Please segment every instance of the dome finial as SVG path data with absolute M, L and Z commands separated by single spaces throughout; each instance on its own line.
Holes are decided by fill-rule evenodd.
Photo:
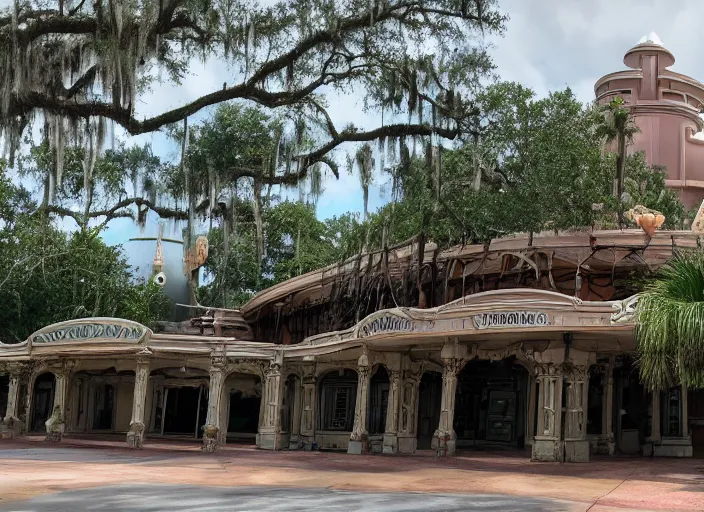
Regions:
M 654 31 L 651 31 L 650 33 L 642 37 L 638 42 L 638 44 L 648 43 L 653 44 L 660 46 L 664 46 L 661 40 L 658 36 Z

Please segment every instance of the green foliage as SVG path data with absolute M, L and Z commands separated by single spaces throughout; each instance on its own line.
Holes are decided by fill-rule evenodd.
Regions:
M 650 281 L 641 295 L 636 310 L 636 330 L 638 357 L 641 379 L 650 389 L 661 390 L 677 384 L 683 384 L 691 388 L 704 388 L 704 253 L 701 249 L 680 252 L 661 269 L 656 277 Z
M 0 212 L 4 212 L 0 232 L 0 301 L 4 305 L 0 314 L 0 340 L 7 343 L 20 341 L 41 327 L 60 321 L 91 316 L 111 316 L 131 319 L 148 325 L 155 320 L 167 318 L 171 311 L 170 301 L 154 284 L 133 283 L 131 269 L 122 255 L 120 248 L 108 247 L 98 236 L 98 231 L 90 230 L 68 234 L 55 228 L 43 218 L 32 214 L 36 205 L 29 200 L 26 191 L 12 185 L 3 171 L 0 175 Z
M 667 174 L 665 169 L 661 167 L 649 167 L 645 161 L 645 156 L 641 151 L 627 157 L 625 172 L 626 177 L 624 187 L 626 194 L 624 204 L 626 210 L 637 205 L 642 205 L 661 212 L 666 218 L 663 228 L 668 229 L 683 229 L 686 218 L 685 208 L 680 201 L 676 191 L 666 188 L 665 183 Z

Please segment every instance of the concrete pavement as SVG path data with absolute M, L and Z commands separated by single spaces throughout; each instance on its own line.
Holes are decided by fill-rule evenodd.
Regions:
M 438 459 L 428 452 L 410 456 L 350 456 L 338 453 L 292 452 L 265 452 L 244 446 L 230 446 L 214 455 L 202 454 L 197 444 L 151 440 L 147 449 L 133 452 L 110 440 L 66 440 L 59 446 L 47 445 L 37 439 L 25 439 L 18 442 L 0 441 L 0 510 L 84 510 L 89 503 L 91 510 L 109 511 L 135 510 L 297 510 L 291 507 L 298 502 L 306 510 L 336 510 L 334 506 L 344 506 L 346 510 L 404 511 L 409 510 L 578 510 L 594 512 L 633 510 L 704 510 L 704 461 L 693 459 L 604 458 L 585 464 L 531 463 L 525 454 L 465 452 L 455 457 Z

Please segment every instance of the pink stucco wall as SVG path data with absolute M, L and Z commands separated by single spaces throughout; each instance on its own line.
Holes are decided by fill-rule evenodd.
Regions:
M 681 199 L 688 208 L 698 207 L 704 197 L 704 141 L 692 136 L 703 129 L 704 123 L 699 116 L 704 102 L 704 85 L 692 78 L 673 72 L 668 69 L 674 62 L 674 56 L 660 44 L 648 40 L 627 51 L 624 62 L 631 69 L 610 74 L 601 78 L 595 85 L 595 93 L 599 103 L 606 103 L 616 96 L 621 96 L 632 109 L 636 123 L 641 131 L 635 137 L 634 143 L 628 148 L 630 152 L 644 151 L 648 164 L 665 166 L 667 170 L 668 186 L 679 191 Z

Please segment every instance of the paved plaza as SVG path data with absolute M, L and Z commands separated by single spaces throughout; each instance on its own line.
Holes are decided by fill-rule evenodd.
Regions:
M 455 457 L 439 459 L 429 452 L 413 456 L 352 456 L 336 453 L 296 452 L 265 452 L 246 446 L 229 446 L 213 456 L 201 453 L 196 443 L 150 441 L 150 447 L 141 451 L 129 451 L 114 440 L 66 440 L 60 445 L 47 445 L 37 437 L 10 442 L 0 442 L 0 512 L 17 511 L 53 512 L 82 510 L 109 511 L 311 511 L 365 510 L 386 512 L 487 510 L 492 511 L 532 510 L 547 511 L 704 510 L 704 460 L 690 459 L 600 458 L 585 464 L 533 463 L 522 453 L 511 452 L 501 453 L 464 452 Z

